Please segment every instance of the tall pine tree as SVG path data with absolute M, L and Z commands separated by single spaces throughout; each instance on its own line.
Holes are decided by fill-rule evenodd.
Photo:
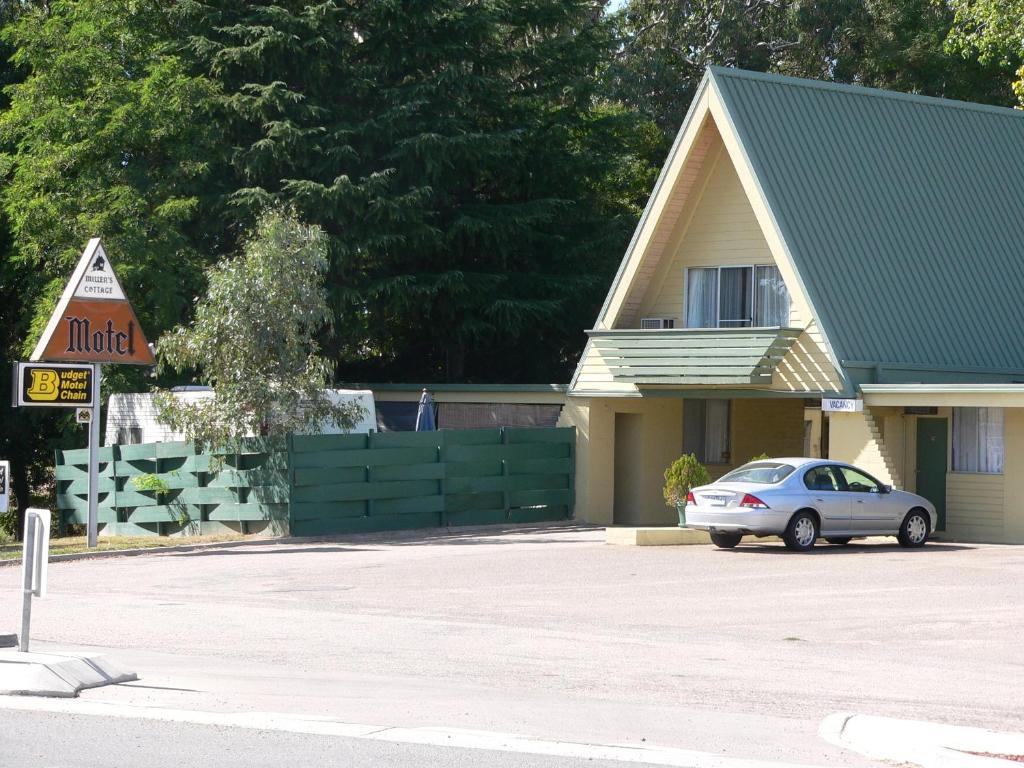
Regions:
M 177 11 L 195 27 L 190 49 L 223 94 L 220 106 L 233 149 L 230 160 L 235 188 L 225 191 L 234 207 L 249 217 L 270 201 L 288 203 L 330 235 L 334 268 L 330 279 L 339 333 L 333 344 L 343 377 L 515 381 L 565 379 L 635 220 L 636 199 L 647 184 L 649 138 L 627 113 L 599 101 L 596 74 L 610 54 L 611 41 L 600 3 L 581 0 L 532 0 L 528 2 L 441 0 L 437 2 L 182 2 Z M 635 188 L 617 188 L 610 179 L 635 181 Z

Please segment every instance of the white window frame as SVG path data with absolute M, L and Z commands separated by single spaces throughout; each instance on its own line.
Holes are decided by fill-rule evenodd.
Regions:
M 756 308 L 756 292 L 757 269 L 761 267 L 774 267 L 778 269 L 777 263 L 771 262 L 770 263 L 748 264 L 734 264 L 684 267 L 683 284 L 682 328 L 691 328 L 687 325 L 688 309 L 689 271 L 699 269 L 715 269 L 717 273 L 716 278 L 717 291 L 716 296 L 716 325 L 712 328 L 741 329 L 761 328 L 753 324 Z M 721 309 L 721 273 L 722 269 L 750 269 L 751 287 L 751 294 L 749 311 L 751 320 L 751 326 L 722 326 Z M 792 296 L 789 292 L 789 288 L 786 284 L 787 293 L 790 297 L 790 315 L 792 312 Z M 786 281 L 782 277 L 784 286 Z

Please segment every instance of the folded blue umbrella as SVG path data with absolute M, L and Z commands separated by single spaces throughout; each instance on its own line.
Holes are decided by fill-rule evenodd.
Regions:
M 434 431 L 437 429 L 434 409 L 434 402 L 432 397 L 425 388 L 422 393 L 417 413 L 415 431 Z

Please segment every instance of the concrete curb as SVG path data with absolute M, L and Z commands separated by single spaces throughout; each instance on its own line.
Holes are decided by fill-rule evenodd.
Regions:
M 16 651 L 0 652 L 0 695 L 13 695 L 67 698 L 76 697 L 84 689 L 138 680 L 136 673 L 124 671 L 100 654 L 62 653 L 23 653 Z
M 984 729 L 838 712 L 825 718 L 819 728 L 819 735 L 830 743 L 855 751 L 870 758 L 900 763 L 910 763 L 927 768 L 1020 768 L 1020 762 L 985 756 L 981 754 L 1008 755 L 1024 755 L 1024 734 L 992 731 Z

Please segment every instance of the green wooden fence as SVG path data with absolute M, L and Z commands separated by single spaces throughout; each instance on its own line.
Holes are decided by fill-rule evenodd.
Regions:
M 270 526 L 270 532 L 306 536 L 457 525 L 556 520 L 573 517 L 575 429 L 506 429 L 346 435 L 290 436 L 285 445 L 247 440 L 240 452 L 217 459 L 197 452 L 189 443 L 170 443 L 108 447 L 101 450 L 99 519 L 118 533 L 214 532 L 223 530 L 258 531 Z M 58 505 L 64 523 L 83 523 L 86 515 L 87 450 L 57 452 Z M 138 490 L 131 478 L 151 474 L 166 483 L 166 493 Z
M 112 446 L 101 449 L 98 521 L 109 525 L 109 532 L 123 535 L 142 535 L 184 533 L 195 534 L 235 531 L 283 533 L 287 532 L 288 490 L 287 450 L 284 444 L 255 439 L 242 441 L 236 452 L 213 456 L 198 452 L 193 444 L 178 442 Z M 61 524 L 85 523 L 87 519 L 88 449 L 57 451 L 56 461 L 57 505 L 61 512 Z M 167 491 L 141 490 L 133 480 L 142 477 L 156 478 Z

